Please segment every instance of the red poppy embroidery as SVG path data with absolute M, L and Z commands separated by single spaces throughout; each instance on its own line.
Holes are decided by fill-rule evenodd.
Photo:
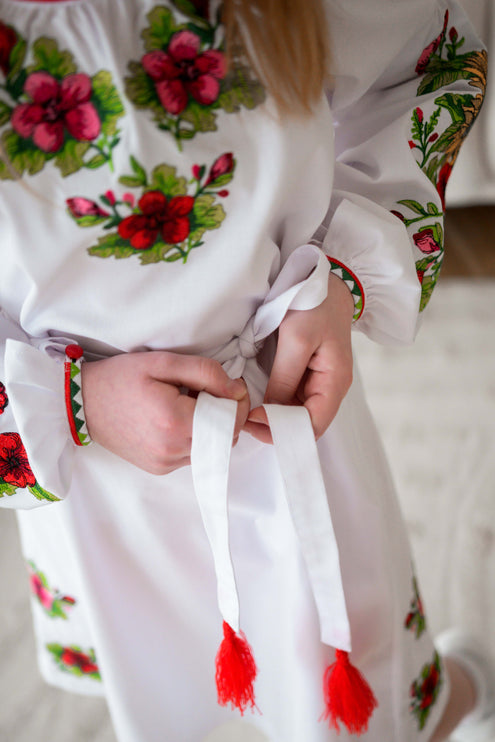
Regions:
M 0 21 L 0 69 L 5 77 L 7 75 L 10 68 L 10 59 L 12 51 L 17 42 L 17 35 L 13 28 Z
M 210 19 L 208 2 L 171 0 L 182 16 L 187 16 L 189 20 L 187 24 L 177 20 L 171 9 L 163 6 L 156 6 L 147 16 L 150 25 L 141 34 L 144 41 L 145 52 L 139 61 L 130 61 L 129 66 L 130 75 L 126 80 L 126 95 L 137 107 L 150 110 L 158 127 L 171 133 L 180 149 L 184 140 L 191 139 L 198 133 L 216 131 L 216 111 L 221 108 L 227 113 L 235 113 L 244 108 L 253 109 L 265 100 L 265 90 L 255 78 L 246 60 L 234 58 L 228 66 L 224 49 L 223 30 L 217 13 L 213 23 Z
M 5 76 L 5 82 L 0 87 L 0 127 L 6 127 L 2 133 L 3 151 L 8 163 L 0 159 L 0 179 L 11 179 L 26 172 L 33 175 L 42 170 L 51 159 L 64 177 L 84 168 L 95 169 L 106 164 L 113 168 L 112 153 L 119 140 L 118 120 L 125 112 L 109 72 L 100 69 L 93 77 L 78 70 L 71 53 L 66 50 L 60 50 L 55 39 L 38 38 L 28 44 L 15 29 L 0 24 L 0 66 Z
M 53 643 L 46 645 L 47 650 L 51 653 L 55 661 L 60 669 L 73 675 L 80 677 L 89 677 L 95 680 L 101 681 L 101 675 L 93 648 L 85 652 L 79 646 L 63 646 L 59 644 Z
M 24 83 L 23 92 L 32 101 L 18 105 L 14 110 L 11 119 L 12 128 L 23 138 L 32 137 L 34 144 L 46 153 L 57 152 L 63 146 L 65 131 L 76 141 L 91 141 L 99 136 L 101 129 L 101 122 L 95 107 L 91 101 L 92 91 L 91 79 L 86 74 L 74 74 L 64 77 L 60 82 L 47 72 L 40 71 L 30 74 Z
M 5 409 L 8 405 L 8 398 L 4 384 L 0 381 L 0 415 L 3 414 L 3 413 Z
M 105 209 L 96 202 L 84 197 L 75 197 L 67 200 L 68 212 L 80 227 L 103 225 L 106 233 L 97 244 L 87 249 L 90 256 L 124 258 L 138 255 L 142 264 L 161 262 L 187 261 L 191 251 L 203 245 L 203 237 L 206 231 L 218 228 L 226 216 L 222 205 L 216 202 L 217 198 L 227 198 L 230 192 L 223 187 L 233 179 L 236 162 L 231 152 L 219 156 L 207 171 L 207 166 L 195 164 L 192 168 L 192 180 L 178 175 L 176 169 L 164 163 L 155 167 L 149 177 L 143 166 L 133 157 L 129 158 L 133 174 L 121 176 L 120 183 L 126 187 L 141 188 L 142 192 L 137 201 L 131 193 L 125 192 L 119 199 L 113 191 L 107 191 L 99 197 Z
M 124 219 L 118 226 L 118 231 L 121 237 L 128 240 L 135 249 L 147 249 L 152 246 L 159 234 L 165 243 L 176 244 L 185 240 L 190 233 L 190 222 L 188 217 L 194 205 L 194 199 L 189 196 L 179 196 L 169 200 L 161 191 L 147 191 L 138 202 L 138 207 L 142 213 L 132 215 Z
M 442 669 L 439 654 L 435 652 L 432 662 L 424 665 L 422 669 L 420 677 L 413 681 L 410 688 L 410 696 L 411 700 L 410 707 L 411 713 L 416 717 L 419 729 L 422 730 L 425 726 L 432 708 L 436 701 L 443 683 L 442 674 Z
M 444 24 L 442 32 L 424 49 L 417 63 L 415 70 L 418 75 L 420 75 L 424 73 L 432 57 L 437 51 L 442 41 L 444 40 L 449 18 L 449 11 L 446 10 L 444 18 Z
M 17 432 L 0 433 L 0 497 L 15 495 L 17 488 L 27 488 L 39 500 L 58 501 L 59 498 L 45 490 L 38 484 L 30 466 L 24 446 Z
M 0 434 L 0 478 L 15 487 L 20 487 L 35 486 L 36 480 L 29 464 L 28 458 L 20 437 L 17 432 Z
M 190 98 L 202 105 L 209 106 L 217 100 L 220 92 L 220 82 L 226 75 L 227 67 L 224 54 L 217 50 L 208 50 L 201 52 L 201 40 L 195 33 L 185 30 L 172 35 L 167 51 L 159 50 L 151 51 L 142 58 L 141 62 L 145 71 L 153 80 L 157 94 L 165 110 L 174 115 L 178 115 L 184 111 Z

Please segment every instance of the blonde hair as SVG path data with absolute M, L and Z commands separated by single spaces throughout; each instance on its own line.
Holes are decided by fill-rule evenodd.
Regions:
M 280 113 L 292 113 L 309 114 L 321 96 L 322 90 L 329 81 L 330 55 L 327 24 L 323 0 L 223 0 L 223 20 L 226 31 L 226 45 L 229 58 L 235 60 L 238 48 L 243 49 L 258 74 L 275 100 Z

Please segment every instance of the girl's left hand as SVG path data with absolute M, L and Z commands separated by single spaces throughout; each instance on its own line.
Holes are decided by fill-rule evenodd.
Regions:
M 264 400 L 267 403 L 276 403 L 290 405 L 304 405 L 309 411 L 316 439 L 322 436 L 334 418 L 342 401 L 351 385 L 353 364 L 351 340 L 351 328 L 354 309 L 353 299 L 348 288 L 340 278 L 330 275 L 327 296 L 323 303 L 313 309 L 304 311 L 289 310 L 280 326 L 276 353 Z M 260 441 L 267 443 L 273 443 L 265 411 L 261 406 L 250 411 L 244 429 Z

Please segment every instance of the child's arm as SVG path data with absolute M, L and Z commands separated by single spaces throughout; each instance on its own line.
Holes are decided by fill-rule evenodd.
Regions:
M 122 354 L 102 361 L 86 362 L 82 364 L 84 406 L 90 434 L 98 443 L 139 467 L 155 474 L 163 474 L 189 463 L 192 423 L 195 399 L 178 391 L 180 386 L 196 391 L 205 390 L 214 395 L 239 399 L 236 438 L 249 412 L 249 401 L 244 381 L 231 381 L 220 365 L 211 359 L 160 352 Z M 76 446 L 73 439 L 66 402 L 65 346 L 70 340 L 29 338 L 15 321 L 0 308 L 0 507 L 28 509 L 56 502 L 65 498 L 70 489 L 74 457 L 86 454 L 86 448 Z
M 344 267 L 347 285 L 330 289 L 344 301 L 350 287 L 355 298 L 355 327 L 377 341 L 387 343 L 408 343 L 414 339 L 420 316 L 433 291 L 443 259 L 443 223 L 446 184 L 460 146 L 481 107 L 486 82 L 486 53 L 458 3 L 444 0 L 345 0 L 328 0 L 330 25 L 336 70 L 330 99 L 335 125 L 336 160 L 333 198 L 326 220 L 314 237 L 333 262 L 332 267 L 338 272 Z M 331 302 L 327 309 L 327 325 L 318 342 L 315 331 L 320 315 L 313 310 L 302 312 L 296 329 L 290 315 L 281 325 L 276 359 L 266 395 L 274 402 L 289 403 L 297 399 L 309 408 L 317 437 L 330 423 L 350 383 L 350 338 L 348 314 L 336 312 Z M 247 427 L 254 436 L 266 441 L 270 439 L 263 410 L 259 408 L 251 413 Z M 313 366 L 329 355 L 334 360 L 318 373 Z M 302 379 L 303 393 L 293 394 Z M 320 392 L 316 395 L 310 393 L 316 384 Z M 301 334 L 308 342 L 300 344 Z

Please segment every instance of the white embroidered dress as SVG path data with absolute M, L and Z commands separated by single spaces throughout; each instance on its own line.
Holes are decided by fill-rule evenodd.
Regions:
M 378 341 L 408 343 L 414 338 L 420 309 L 433 289 L 442 256 L 442 195 L 458 146 L 480 107 L 485 55 L 460 9 L 441 0 L 328 0 L 335 69 L 335 88 L 308 120 L 278 119 L 273 103 L 245 66 L 226 76 L 216 8 L 203 1 L 69 0 L 55 3 L 0 1 L 0 131 L 4 161 L 0 166 L 0 308 L 0 505 L 16 508 L 29 572 L 41 670 L 47 681 L 76 692 L 106 695 L 119 742 L 200 742 L 233 721 L 274 742 L 328 742 L 337 736 L 323 720 L 322 677 L 336 646 L 352 650 L 352 662 L 364 673 L 379 702 L 363 738 L 371 742 L 428 740 L 440 715 L 449 690 L 427 631 L 400 512 L 377 436 L 357 377 L 334 422 L 318 444 L 319 463 L 303 429 L 290 444 L 291 418 L 272 410 L 273 426 L 283 429 L 277 450 L 242 434 L 229 460 L 211 462 L 229 450 L 228 426 L 212 420 L 215 413 L 228 422 L 233 411 L 205 400 L 195 422 L 193 466 L 160 478 L 143 472 L 96 445 L 74 446 L 64 402 L 64 347 L 79 342 L 88 360 L 136 350 L 164 349 L 213 356 L 234 376 L 245 375 L 254 405 L 261 403 L 267 376 L 255 360 L 264 339 L 272 335 L 289 307 L 306 309 L 324 299 L 329 267 L 346 280 L 356 301 L 356 327 Z M 256 710 L 245 714 L 217 705 L 213 663 L 221 637 L 222 614 L 245 631 L 257 661 Z M 222 515 L 215 521 L 209 498 L 219 497 Z M 205 468 L 219 486 L 205 490 Z M 133 389 L 123 403 L 133 406 Z

